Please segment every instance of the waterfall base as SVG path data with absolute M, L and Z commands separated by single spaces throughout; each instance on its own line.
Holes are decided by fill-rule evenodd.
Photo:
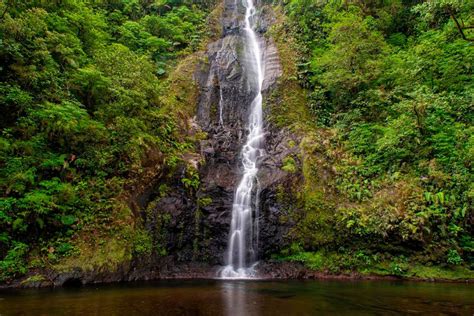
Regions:
M 256 269 L 255 269 L 258 264 L 258 261 L 251 266 L 247 268 L 237 268 L 237 269 L 233 266 L 232 265 L 228 265 L 223 267 L 218 271 L 218 275 L 220 279 L 228 279 L 226 280 L 232 279 L 236 280 L 249 279 L 256 279 L 257 277 L 257 273 Z

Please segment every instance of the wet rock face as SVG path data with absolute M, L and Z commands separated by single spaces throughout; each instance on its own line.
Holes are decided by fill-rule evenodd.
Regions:
M 185 171 L 178 172 L 175 178 L 170 181 L 171 192 L 159 200 L 147 222 L 147 227 L 155 233 L 155 239 L 166 248 L 168 253 L 178 261 L 204 261 L 214 265 L 223 265 L 231 218 L 234 191 L 241 177 L 241 163 L 239 155 L 246 138 L 250 104 L 258 91 L 252 91 L 255 76 L 247 61 L 244 42 L 243 18 L 245 10 L 240 1 L 226 0 L 222 17 L 223 37 L 208 46 L 207 61 L 202 63 L 195 72 L 195 79 L 200 87 L 200 96 L 195 119 L 201 130 L 206 132 L 209 137 L 198 144 L 202 162 L 199 168 L 200 186 L 195 192 L 184 189 L 180 179 Z M 259 211 L 259 257 L 264 258 L 284 247 L 285 237 L 291 223 L 282 224 L 281 218 L 287 212 L 278 201 L 277 191 L 294 184 L 296 175 L 281 170 L 283 158 L 296 153 L 297 147 L 290 148 L 289 141 L 295 138 L 291 133 L 266 123 L 265 129 L 266 133 L 264 144 L 265 155 L 260 162 L 259 173 L 260 198 L 258 207 Z M 276 82 L 282 72 L 277 50 L 272 40 L 263 36 L 272 21 L 272 15 L 267 13 L 259 17 L 257 27 L 265 70 L 263 88 L 264 97 L 276 88 Z M 163 223 L 163 214 L 169 214 L 167 222 Z
M 144 179 L 143 188 L 135 189 L 136 210 L 143 217 L 145 228 L 152 234 L 153 250 L 151 255 L 137 256 L 110 271 L 104 270 L 85 271 L 80 269 L 66 272 L 45 270 L 45 281 L 12 284 L 12 286 L 77 286 L 82 284 L 167 278 L 210 278 L 215 276 L 224 259 L 231 220 L 234 191 L 241 177 L 241 163 L 239 155 L 247 133 L 246 128 L 250 105 L 257 91 L 251 91 L 252 70 L 247 66 L 243 41 L 243 25 L 244 9 L 240 1 L 225 0 L 225 9 L 222 16 L 223 37 L 208 46 L 207 60 L 196 68 L 194 80 L 200 85 L 200 97 L 195 118 L 190 125 L 194 132 L 205 131 L 209 137 L 198 144 L 196 153 L 188 153 L 183 158 L 187 163 L 178 168 L 170 177 L 170 170 L 159 170 L 159 175 L 152 180 Z M 301 175 L 282 170 L 283 160 L 288 157 L 297 157 L 299 149 L 290 143 L 298 143 L 297 136 L 268 122 L 265 117 L 271 107 L 264 107 L 265 135 L 264 148 L 265 154 L 259 163 L 259 178 L 260 197 L 258 205 L 259 215 L 259 259 L 263 259 L 257 268 L 261 277 L 312 277 L 299 265 L 277 264 L 264 260 L 286 245 L 286 236 L 293 223 L 286 221 L 288 211 L 280 199 L 281 192 L 288 193 L 290 188 L 298 186 Z M 275 89 L 285 89 L 277 85 L 277 80 L 282 72 L 277 50 L 271 39 L 265 36 L 265 32 L 272 23 L 272 13 L 262 10 L 256 29 L 259 35 L 265 70 L 263 88 L 264 99 Z M 185 180 L 193 177 L 189 173 L 189 166 L 196 168 L 199 175 L 199 188 L 187 185 Z

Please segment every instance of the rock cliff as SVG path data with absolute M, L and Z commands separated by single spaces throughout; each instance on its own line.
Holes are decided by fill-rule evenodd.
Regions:
M 197 68 L 194 77 L 200 88 L 200 95 L 196 110 L 195 122 L 198 129 L 206 133 L 207 137 L 197 145 L 197 155 L 188 158 L 188 168 L 197 168 L 200 181 L 198 190 L 186 190 L 180 181 L 187 171 L 181 168 L 169 185 L 172 189 L 164 196 L 160 198 L 148 220 L 149 227 L 166 249 L 167 253 L 175 258 L 178 262 L 203 261 L 213 265 L 222 265 L 228 238 L 234 191 L 241 174 L 239 154 L 247 132 L 245 128 L 249 113 L 249 106 L 256 92 L 251 90 L 252 70 L 247 66 L 243 44 L 243 20 L 244 8 L 240 3 L 225 0 L 222 18 L 222 38 L 208 45 L 206 56 Z M 282 161 L 298 151 L 297 147 L 291 145 L 296 137 L 286 130 L 277 127 L 265 121 L 265 154 L 260 164 L 259 185 L 260 191 L 259 246 L 259 258 L 264 259 L 285 245 L 284 238 L 291 224 L 281 220 L 286 211 L 277 198 L 278 190 L 283 190 L 298 180 L 298 175 L 282 170 Z M 277 82 L 282 72 L 277 50 L 273 41 L 266 33 L 274 18 L 270 10 L 260 10 L 259 14 L 258 33 L 263 54 L 265 72 L 264 93 L 266 99 L 276 89 L 284 89 Z M 157 225 L 164 214 L 168 214 L 169 221 L 164 225 Z M 265 110 L 266 117 L 272 107 L 267 106 Z

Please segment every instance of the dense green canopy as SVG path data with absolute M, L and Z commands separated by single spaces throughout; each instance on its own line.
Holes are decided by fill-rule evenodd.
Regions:
M 306 186 L 298 189 L 288 208 L 299 207 L 305 209 L 288 237 L 292 245 L 275 254 L 275 258 L 302 261 L 317 269 L 349 270 L 364 269 L 383 262 L 391 262 L 388 273 L 403 275 L 410 264 L 473 268 L 474 132 L 474 2 L 458 0 L 421 1 L 411 0 L 360 1 L 356 0 L 290 0 L 266 4 L 284 16 L 275 27 L 276 32 L 286 32 L 286 39 L 296 39 L 297 73 L 284 88 L 289 90 L 296 84 L 299 90 L 284 109 L 287 114 L 296 111 L 296 95 L 302 91 L 308 95 L 303 105 L 310 118 L 296 114 L 281 122 L 300 120 L 304 128 L 301 156 L 286 158 L 282 170 L 296 173 L 301 159 Z M 180 129 L 179 113 L 188 111 L 170 91 L 169 76 L 187 56 L 199 49 L 207 33 L 206 19 L 215 3 L 200 1 L 162 0 L 32 0 L 26 1 L 0 0 L 0 282 L 24 274 L 30 269 L 47 267 L 81 251 L 76 246 L 82 232 L 107 233 L 131 244 L 135 253 L 150 252 L 150 239 L 145 230 L 130 217 L 132 211 L 124 197 L 145 173 L 147 163 L 173 169 L 183 151 L 193 148 Z M 199 176 L 194 170 L 181 180 L 185 188 L 199 188 Z M 334 175 L 331 183 L 322 183 L 317 177 L 325 163 Z
M 300 242 L 294 245 L 296 256 L 303 249 L 327 249 L 370 259 L 388 253 L 402 265 L 412 256 L 415 262 L 430 265 L 473 264 L 473 256 L 474 142 L 474 75 L 473 71 L 474 51 L 474 3 L 467 1 L 330 1 L 290 0 L 283 7 L 289 19 L 288 24 L 302 52 L 299 75 L 302 83 L 310 92 L 310 108 L 319 126 L 326 126 L 336 133 L 333 141 L 347 153 L 335 161 L 337 176 L 335 190 L 354 204 L 335 207 L 328 221 L 323 215 L 309 216 L 299 230 Z M 319 237 L 316 232 L 326 225 L 326 231 L 337 232 L 335 238 Z M 397 201 L 403 201 L 403 205 L 396 205 Z M 327 208 L 315 212 L 327 212 Z
M 114 199 L 120 195 L 126 182 L 140 173 L 145 155 L 151 149 L 168 155 L 180 146 L 174 135 L 175 126 L 167 111 L 163 111 L 159 98 L 162 90 L 162 83 L 177 58 L 195 50 L 202 33 L 206 7 L 202 4 L 185 3 L 181 2 L 124 0 L 112 1 L 39 1 L 0 1 L 0 57 L 1 61 L 0 106 L 2 115 L 0 119 L 0 187 L 0 259 L 0 279 L 26 271 L 25 254 L 34 250 L 39 256 L 47 254 L 52 262 L 75 251 L 69 240 L 78 229 L 98 223 L 100 230 L 107 226 L 108 218 L 116 216 Z

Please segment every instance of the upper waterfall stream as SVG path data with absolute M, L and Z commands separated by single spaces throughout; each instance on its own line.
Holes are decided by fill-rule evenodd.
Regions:
M 241 151 L 241 161 L 243 169 L 243 174 L 235 192 L 232 211 L 232 218 L 226 257 L 226 265 L 220 272 L 221 278 L 250 278 L 256 276 L 253 267 L 257 259 L 258 243 L 258 181 L 257 177 L 258 169 L 258 158 L 263 154 L 262 145 L 264 135 L 262 113 L 262 88 L 264 77 L 262 63 L 262 55 L 257 36 L 253 28 L 256 10 L 252 0 L 244 0 L 243 4 L 245 8 L 244 42 L 246 53 L 247 64 L 249 68 L 247 74 L 250 84 L 254 85 L 250 90 L 256 92 L 256 96 L 251 103 L 248 124 L 248 133 L 246 141 Z

